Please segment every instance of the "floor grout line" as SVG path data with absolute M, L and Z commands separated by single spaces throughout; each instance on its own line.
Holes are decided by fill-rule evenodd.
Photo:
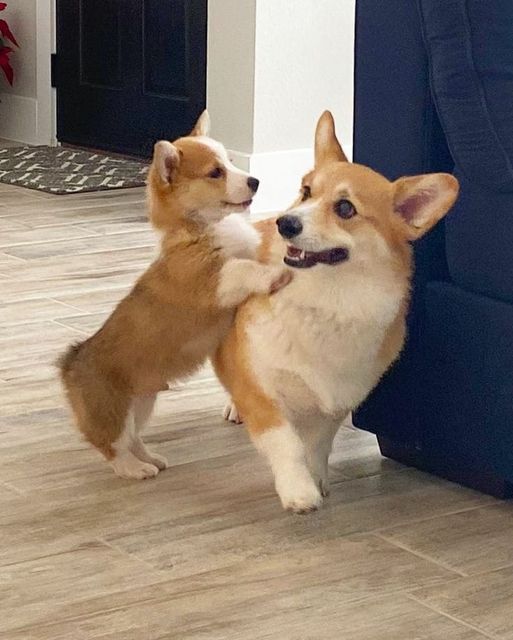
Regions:
M 69 326 L 69 325 L 64 324 L 56 319 L 54 319 L 50 321 L 55 324 L 64 328 L 69 329 L 78 333 L 82 335 L 89 336 L 91 335 L 91 330 L 77 329 L 79 328 Z M 83 314 L 86 315 L 93 315 L 91 314 Z
M 2 482 L 2 485 L 16 494 L 20 496 L 25 496 L 28 495 L 17 487 L 13 485 L 8 482 Z
M 406 593 L 407 598 L 428 609 L 463 626 L 473 630 L 479 633 L 485 637 L 491 640 L 501 640 L 498 636 L 491 634 L 479 627 L 465 621 L 450 614 L 435 606 L 425 602 L 419 599 L 410 593 Z
M 401 543 L 390 539 L 378 533 L 373 532 L 372 535 L 392 545 L 416 556 L 422 559 L 438 566 L 457 575 L 458 576 L 464 578 L 469 575 L 443 562 L 437 560 L 428 555 L 416 550 L 412 549 Z
M 427 517 L 422 517 L 418 519 L 400 521 L 393 525 L 388 525 L 385 527 L 379 527 L 372 530 L 372 533 L 379 534 L 385 533 L 398 527 L 414 523 L 418 524 L 441 518 L 464 513 L 484 508 L 493 506 L 500 503 L 499 501 L 484 503 L 480 505 L 475 505 L 445 512 L 441 512 Z M 406 467 L 406 470 L 410 470 L 415 468 Z M 388 473 L 393 473 L 392 471 Z

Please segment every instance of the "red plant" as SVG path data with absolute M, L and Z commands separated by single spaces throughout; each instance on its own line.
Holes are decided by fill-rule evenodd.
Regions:
M 19 47 L 19 45 L 5 20 L 0 20 L 0 67 L 3 71 L 6 78 L 10 85 L 12 86 L 14 78 L 14 73 L 9 60 L 9 56 L 13 49 L 5 44 L 4 39 Z M 0 2 L 0 11 L 6 10 L 7 4 L 4 2 Z

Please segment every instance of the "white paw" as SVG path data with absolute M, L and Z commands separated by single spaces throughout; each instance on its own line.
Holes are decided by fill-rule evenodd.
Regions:
M 323 501 L 322 496 L 314 481 L 301 483 L 293 487 L 286 488 L 277 486 L 277 491 L 284 509 L 292 511 L 298 514 L 305 514 L 316 510 L 321 506 Z
M 141 439 L 136 439 L 131 447 L 131 451 L 140 461 L 148 463 L 155 466 L 160 470 L 165 470 L 168 466 L 168 461 L 165 457 L 151 451 L 147 448 Z
M 169 464 L 167 458 L 158 454 L 147 450 L 148 457 L 145 461 L 155 466 L 160 470 L 168 469 Z
M 328 477 L 328 470 L 319 470 L 311 469 L 312 476 L 319 489 L 322 496 L 325 497 L 329 496 L 330 492 L 330 483 Z
M 329 496 L 330 492 L 330 485 L 329 481 L 327 477 L 323 477 L 318 480 L 318 485 L 322 496 L 325 497 Z
M 146 462 L 140 460 L 130 452 L 127 452 L 122 455 L 118 455 L 111 461 L 111 465 L 118 476 L 127 479 L 140 479 L 138 480 L 154 477 L 159 473 L 159 469 L 156 465 Z
M 293 278 L 293 274 L 291 270 L 285 268 L 281 266 L 271 266 L 267 267 L 268 271 L 267 281 L 265 281 L 265 287 L 268 291 L 271 294 L 276 292 L 290 283 Z
M 230 422 L 237 424 L 242 424 L 243 420 L 239 413 L 235 404 L 230 401 L 225 406 L 223 410 L 223 415 L 224 419 Z

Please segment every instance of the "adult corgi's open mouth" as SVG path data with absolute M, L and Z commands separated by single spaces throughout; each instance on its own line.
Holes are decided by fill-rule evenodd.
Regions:
M 349 257 L 349 250 L 343 247 L 337 247 L 317 252 L 303 250 L 291 245 L 287 245 L 287 254 L 283 261 L 289 266 L 299 268 L 310 268 L 317 264 L 323 264 L 334 265 L 346 261 Z

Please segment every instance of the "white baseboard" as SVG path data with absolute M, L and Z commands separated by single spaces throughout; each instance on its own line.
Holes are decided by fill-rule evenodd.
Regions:
M 251 210 L 253 218 L 258 218 L 284 210 L 293 202 L 299 191 L 302 176 L 313 167 L 313 149 L 294 149 L 285 151 L 249 154 L 231 150 L 229 153 L 235 165 L 257 177 L 261 183 Z M 348 145 L 344 145 L 345 152 L 350 157 Z
M 36 145 L 41 144 L 50 144 L 49 135 L 46 131 L 39 131 L 38 106 L 38 99 L 4 93 L 0 93 L 0 138 L 16 141 L 22 144 Z

